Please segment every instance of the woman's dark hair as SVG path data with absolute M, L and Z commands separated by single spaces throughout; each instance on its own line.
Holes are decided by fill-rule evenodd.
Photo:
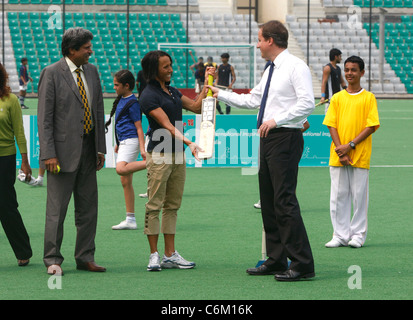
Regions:
M 65 56 L 69 55 L 70 51 L 69 52 L 70 49 L 79 50 L 83 45 L 87 43 L 93 39 L 93 35 L 90 31 L 80 27 L 75 27 L 77 28 L 70 28 L 66 30 L 63 36 L 61 45 L 62 47 L 62 55 Z
M 142 68 L 145 80 L 149 83 L 150 81 L 155 80 L 158 74 L 159 62 L 159 58 L 166 56 L 170 59 L 172 64 L 172 59 L 170 55 L 167 53 L 163 51 L 159 50 L 154 50 L 156 51 L 151 51 L 146 54 L 142 60 L 141 63 Z
M 288 38 L 289 36 L 288 31 L 284 25 L 279 21 L 275 20 L 272 20 L 268 22 L 261 25 L 260 28 L 262 30 L 262 34 L 265 39 L 273 38 L 275 44 L 280 48 L 287 48 L 288 46 Z
M 2 64 L 0 62 L 0 99 L 2 99 L 5 97 L 9 97 L 9 95 L 11 91 L 10 87 L 8 85 L 8 76 L 7 72 Z
M 131 91 L 134 89 L 135 83 L 135 78 L 132 73 L 128 70 L 125 69 L 118 71 L 114 76 L 117 82 L 122 83 L 120 84 L 124 85 L 128 84 Z M 118 95 L 113 104 L 112 110 L 111 110 L 109 119 L 105 124 L 105 128 L 107 134 L 108 131 L 108 127 L 111 123 L 111 120 L 116 111 L 117 106 L 119 102 L 122 97 L 121 95 Z

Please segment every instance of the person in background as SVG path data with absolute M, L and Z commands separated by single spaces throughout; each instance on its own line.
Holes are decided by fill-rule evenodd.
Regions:
M 26 182 L 30 182 L 32 172 L 28 161 L 27 152 L 27 147 L 23 124 L 22 113 L 18 98 L 12 93 L 8 83 L 8 76 L 4 66 L 0 63 L 0 177 L 0 220 L 7 238 L 17 259 L 18 266 L 24 266 L 28 265 L 32 254 L 30 239 L 18 209 L 18 205 L 16 191 L 14 186 L 16 178 L 16 142 L 18 144 L 22 159 L 21 169 L 25 176 Z
M 230 57 L 228 53 L 224 53 L 221 55 L 221 59 L 222 63 L 218 68 L 216 81 L 215 81 L 218 86 L 222 86 L 227 88 L 228 89 L 232 89 L 234 82 L 235 84 L 236 78 L 235 71 L 233 66 L 232 65 L 228 63 Z M 221 107 L 219 103 L 217 103 L 217 111 L 221 114 L 223 114 Z M 230 114 L 231 109 L 230 105 L 226 105 L 226 114 Z
M 118 154 L 116 167 L 116 171 L 120 176 L 121 183 L 124 191 L 126 210 L 126 219 L 119 224 L 111 227 L 114 230 L 124 230 L 137 229 L 135 214 L 135 196 L 133 186 L 133 173 L 142 170 L 146 168 L 146 156 L 144 144 L 144 136 L 141 121 L 141 112 L 139 104 L 132 92 L 135 84 L 135 80 L 132 73 L 128 70 L 121 70 L 114 75 L 114 88 L 118 96 L 115 100 L 110 115 L 110 119 L 105 123 L 106 131 L 110 124 L 112 116 L 115 115 L 115 132 L 117 143 L 114 150 Z M 140 150 L 143 160 L 137 161 Z
M 20 89 L 19 98 L 20 104 L 22 109 L 28 109 L 28 108 L 24 103 L 27 90 L 27 85 L 29 81 L 33 81 L 33 79 L 29 76 L 27 67 L 28 63 L 28 59 L 24 56 L 21 60 L 21 65 L 19 71 L 19 91 Z
M 332 97 L 333 95 L 341 90 L 341 86 L 344 90 L 347 87 L 341 72 L 341 68 L 337 65 L 342 61 L 342 52 L 338 49 L 332 48 L 329 53 L 330 62 L 323 69 L 323 73 L 321 91 L 321 98 L 320 102 L 323 102 Z M 325 113 L 328 111 L 329 102 L 326 102 L 325 107 Z
M 332 140 L 330 151 L 330 162 L 329 160 L 331 182 L 330 203 L 330 213 L 333 229 L 333 239 L 324 245 L 329 248 L 339 247 L 348 245 L 354 248 L 359 248 L 364 245 L 367 233 L 367 219 L 369 192 L 369 172 L 372 149 L 372 135 L 380 126 L 376 99 L 373 93 L 367 91 L 361 87 L 360 80 L 365 73 L 363 60 L 357 56 L 351 56 L 345 61 L 344 68 L 345 76 L 349 86 L 333 96 L 323 124 L 327 126 L 330 132 Z M 350 216 L 353 206 L 353 217 Z

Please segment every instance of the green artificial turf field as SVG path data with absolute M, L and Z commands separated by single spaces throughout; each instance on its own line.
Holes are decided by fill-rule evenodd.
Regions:
M 245 269 L 254 266 L 261 257 L 261 213 L 252 206 L 258 199 L 258 185 L 257 176 L 242 175 L 239 168 L 224 169 L 220 168 L 188 169 L 183 201 L 178 217 L 176 248 L 184 257 L 197 263 L 196 268 L 191 270 L 165 270 L 155 273 L 146 272 L 150 249 L 143 233 L 144 207 L 146 199 L 136 198 L 136 212 L 139 229 L 130 231 L 112 231 L 110 227 L 124 219 L 124 204 L 122 187 L 114 169 L 104 169 L 98 173 L 99 193 L 99 216 L 96 243 L 96 262 L 108 268 L 106 273 L 93 273 L 77 270 L 73 256 L 75 239 L 73 203 L 70 204 L 65 224 L 65 233 L 62 248 L 65 260 L 62 266 L 65 273 L 61 280 L 61 289 L 49 289 L 49 279 L 42 261 L 46 192 L 46 187 L 33 188 L 16 181 L 20 211 L 31 239 L 34 254 L 28 267 L 18 267 L 4 232 L 0 228 L 0 299 L 92 299 L 215 300 L 347 299 L 413 299 L 412 248 L 413 230 L 412 201 L 413 157 L 410 127 L 413 117 L 412 100 L 379 100 L 381 127 L 373 136 L 373 152 L 370 185 L 369 229 L 365 246 L 359 250 L 347 247 L 328 249 L 323 245 L 331 239 L 332 229 L 329 214 L 329 193 L 330 181 L 328 168 L 300 168 L 297 193 L 315 259 L 316 276 L 313 280 L 290 283 L 276 282 L 272 276 L 253 277 L 246 274 Z M 134 175 L 135 194 L 144 192 L 146 184 L 145 171 Z M 350 289 L 353 279 L 349 267 L 356 265 L 361 272 L 361 289 Z M 27 115 L 35 109 L 35 101 L 28 99 L 29 110 L 23 112 Z M 163 244 L 161 235 L 159 248 L 162 254 Z

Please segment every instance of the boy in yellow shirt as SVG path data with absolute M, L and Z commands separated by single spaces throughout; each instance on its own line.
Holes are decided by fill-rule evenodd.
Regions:
M 330 210 L 331 219 L 334 231 L 332 240 L 324 245 L 330 248 L 350 245 L 352 247 L 359 248 L 365 243 L 367 231 L 368 191 L 368 179 L 372 147 L 372 135 L 380 126 L 376 100 L 373 94 L 360 87 L 360 79 L 365 73 L 364 62 L 360 57 L 352 56 L 345 61 L 344 68 L 345 77 L 348 83 L 348 87 L 333 96 L 323 124 L 328 126 L 332 139 L 329 164 L 331 181 Z M 351 219 L 351 210 L 353 204 L 353 216 Z

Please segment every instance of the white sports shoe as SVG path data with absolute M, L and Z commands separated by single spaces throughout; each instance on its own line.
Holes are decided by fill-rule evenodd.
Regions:
M 43 178 L 38 177 L 38 178 L 34 180 L 36 180 L 36 184 L 34 185 L 39 186 L 43 186 Z
M 161 271 L 160 258 L 159 254 L 160 253 L 156 252 L 152 254 L 151 254 L 149 259 L 149 263 L 147 267 L 147 271 Z
M 140 196 L 138 197 L 143 198 L 148 198 L 148 194 L 146 193 L 142 193 L 138 195 Z
M 161 263 L 161 267 L 167 269 L 177 268 L 180 269 L 190 269 L 195 267 L 197 265 L 193 262 L 191 262 L 186 260 L 176 251 L 172 254 L 171 258 L 164 255 Z
M 261 201 L 259 200 L 258 202 L 254 204 L 254 208 L 259 209 L 261 209 Z
M 32 175 L 30 181 L 26 181 L 26 176 L 24 172 L 20 169 L 19 170 L 19 174 L 17 175 L 17 179 L 22 182 L 32 186 L 36 186 L 37 185 L 37 181 Z
M 325 247 L 330 248 L 335 248 L 344 246 L 347 246 L 343 244 L 338 240 L 334 238 L 332 240 L 325 244 Z
M 120 224 L 112 226 L 112 230 L 132 230 L 137 229 L 137 226 L 136 221 L 129 221 L 125 220 L 120 223 Z
M 351 239 L 348 243 L 349 246 L 353 248 L 358 248 L 362 247 L 362 244 L 360 243 L 355 239 Z

